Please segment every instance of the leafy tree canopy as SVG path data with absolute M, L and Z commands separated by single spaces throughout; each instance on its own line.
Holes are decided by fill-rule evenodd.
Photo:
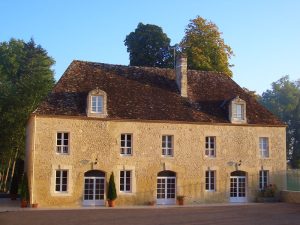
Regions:
M 283 121 L 288 125 L 287 130 L 287 157 L 291 163 L 294 168 L 300 168 L 300 82 L 298 81 L 294 82 L 290 81 L 288 76 L 285 76 L 280 79 L 272 84 L 272 88 L 264 92 L 261 97 L 260 102 L 267 108 L 276 115 Z
M 27 42 L 20 40 L 12 39 L 8 42 L 0 42 L 0 154 L 6 152 L 19 151 L 19 155 L 22 157 L 24 153 L 25 143 L 25 127 L 30 114 L 37 107 L 40 102 L 52 88 L 54 84 L 54 76 L 53 71 L 51 68 L 54 63 L 53 59 L 47 55 L 47 51 L 43 49 L 40 45 L 36 45 L 33 39 Z
M 233 57 L 233 52 L 229 46 L 224 43 L 224 41 L 221 37 L 221 33 L 218 28 L 215 24 L 202 18 L 200 16 L 190 21 L 185 31 L 185 35 L 180 44 L 182 50 L 186 55 L 188 59 L 188 68 L 192 69 L 208 71 L 215 71 L 227 73 L 226 74 L 231 77 L 233 72 L 229 69 L 232 65 L 229 64 L 229 60 L 232 55 Z
M 124 42 L 127 47 L 127 52 L 129 52 L 130 64 L 132 66 L 140 66 L 159 67 L 163 68 L 168 67 L 173 67 L 173 56 L 169 49 L 170 49 L 170 40 L 166 34 L 163 31 L 161 27 L 155 25 L 139 23 L 135 31 L 126 36 L 126 38 Z

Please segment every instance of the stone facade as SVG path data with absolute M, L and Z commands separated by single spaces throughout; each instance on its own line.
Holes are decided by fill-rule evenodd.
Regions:
M 31 201 L 38 203 L 40 207 L 63 206 L 81 206 L 83 201 L 84 181 L 84 173 L 90 170 L 100 170 L 106 172 L 106 182 L 114 171 L 118 197 L 116 205 L 143 205 L 148 202 L 156 199 L 157 174 L 161 171 L 168 170 L 176 173 L 176 194 L 186 196 L 186 203 L 193 204 L 207 202 L 229 202 L 230 178 L 231 172 L 238 170 L 245 171 L 247 175 L 247 201 L 254 201 L 259 182 L 258 173 L 262 168 L 270 171 L 270 183 L 275 183 L 280 187 L 282 181 L 272 180 L 272 174 L 286 169 L 285 136 L 285 126 L 270 126 L 227 124 L 213 124 L 158 121 L 112 120 L 96 118 L 60 116 L 51 116 L 33 115 L 28 123 L 27 158 L 26 162 L 31 192 Z M 63 194 L 55 192 L 55 169 L 69 169 L 68 192 Z M 120 156 L 120 136 L 123 132 L 133 134 L 133 151 L 132 156 Z M 132 193 L 120 193 L 119 188 L 119 173 L 123 169 L 132 171 Z M 69 154 L 61 155 L 56 153 L 56 132 L 69 132 Z M 174 135 L 174 157 L 162 157 L 162 135 Z M 216 136 L 216 158 L 210 158 L 205 156 L 205 136 Z M 216 191 L 212 192 L 205 191 L 205 170 L 216 170 Z M 260 158 L 259 137 L 269 137 L 269 158 L 264 159 Z

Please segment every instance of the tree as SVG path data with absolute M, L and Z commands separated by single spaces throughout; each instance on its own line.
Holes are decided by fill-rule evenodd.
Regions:
M 229 46 L 225 44 L 223 39 L 221 37 L 221 33 L 218 28 L 215 24 L 202 18 L 199 16 L 195 19 L 191 20 L 187 27 L 185 31 L 185 35 L 180 44 L 182 50 L 186 55 L 188 59 L 188 68 L 192 69 L 208 71 L 215 71 L 227 73 L 226 74 L 231 77 L 233 72 L 230 69 L 230 67 L 234 66 L 229 64 L 229 59 L 233 56 L 233 52 Z
M 15 162 L 17 158 L 24 158 L 25 142 L 25 129 L 28 117 L 52 88 L 54 84 L 54 74 L 51 68 L 54 63 L 53 59 L 47 55 L 47 51 L 40 46 L 35 44 L 34 40 L 27 41 L 12 39 L 8 42 L 1 42 L 0 45 L 0 156 L 7 164 L 5 168 L 6 179 L 1 179 L 2 187 L 6 185 L 7 180 L 7 175 L 13 176 Z M 5 180 L 5 184 L 3 185 L 3 180 Z
M 126 38 L 124 42 L 127 47 L 127 52 L 129 52 L 130 64 L 132 66 L 144 66 L 165 68 L 168 67 L 173 67 L 173 55 L 171 50 L 170 52 L 170 40 L 167 35 L 163 32 L 162 28 L 156 25 L 139 23 L 135 31 L 126 36 Z
M 290 161 L 293 168 L 300 168 L 300 81 L 292 82 L 290 81 L 288 76 L 284 76 L 277 81 L 273 83 L 271 90 L 268 90 L 263 93 L 260 99 L 261 103 L 272 112 L 288 125 L 287 130 L 287 159 Z
M 108 185 L 107 199 L 112 201 L 116 199 L 117 197 L 116 189 L 114 179 L 114 175 L 115 174 L 111 173 Z

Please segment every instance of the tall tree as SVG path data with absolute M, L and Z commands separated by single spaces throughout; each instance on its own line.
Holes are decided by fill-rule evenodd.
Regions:
M 290 161 L 293 168 L 300 168 L 300 82 L 298 81 L 294 82 L 290 81 L 288 76 L 285 76 L 277 81 L 272 83 L 272 88 L 263 93 L 260 99 L 261 103 L 288 125 L 287 130 L 287 157 Z
M 54 63 L 54 60 L 48 56 L 47 51 L 40 46 L 35 44 L 34 40 L 27 41 L 12 39 L 8 42 L 1 42 L 0 45 L 0 157 L 6 162 L 12 162 L 8 165 L 8 173 L 9 171 L 9 165 L 12 166 L 17 158 L 24 158 L 25 142 L 25 127 L 30 114 L 53 87 L 54 83 L 54 74 L 51 68 Z
M 127 47 L 127 52 L 129 52 L 130 64 L 132 66 L 140 66 L 159 67 L 163 68 L 168 67 L 173 67 L 173 55 L 171 50 L 170 52 L 170 40 L 167 35 L 163 32 L 162 28 L 156 25 L 139 23 L 135 31 L 126 36 L 126 38 L 124 42 Z
M 192 69 L 208 71 L 215 71 L 227 73 L 226 74 L 231 77 L 233 72 L 229 69 L 234 65 L 230 65 L 229 62 L 230 57 L 233 56 L 233 52 L 229 46 L 225 44 L 223 39 L 221 37 L 221 33 L 218 28 L 215 24 L 202 18 L 200 16 L 190 21 L 185 31 L 185 35 L 180 44 L 182 50 L 186 55 L 188 59 L 188 68 Z

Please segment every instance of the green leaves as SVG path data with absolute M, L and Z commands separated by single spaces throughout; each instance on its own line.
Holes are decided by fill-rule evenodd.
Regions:
M 129 52 L 130 62 L 130 66 L 140 66 L 159 67 L 163 68 L 168 67 L 173 67 L 173 56 L 170 50 L 170 40 L 167 36 L 163 31 L 161 27 L 155 25 L 139 23 L 135 31 L 126 36 L 126 38 L 124 42 L 127 47 L 127 52 Z
M 54 63 L 54 61 L 41 46 L 35 44 L 34 40 L 31 39 L 28 43 L 21 40 L 12 39 L 8 42 L 4 42 L 0 43 L 0 153 L 13 151 L 16 149 L 21 149 L 21 156 L 24 155 L 25 139 L 25 127 L 29 116 L 47 94 L 52 88 L 54 84 L 54 77 L 51 67 Z
M 183 39 L 180 44 L 182 50 L 186 55 L 188 59 L 188 68 L 191 69 L 206 71 L 215 71 L 227 73 L 226 74 L 231 77 L 233 72 L 230 69 L 231 66 L 228 61 L 233 54 L 230 46 L 226 45 L 221 37 L 222 32 L 219 32 L 218 28 L 215 24 L 204 19 L 199 16 L 195 19 L 191 20 L 187 27 L 185 31 L 185 35 Z

